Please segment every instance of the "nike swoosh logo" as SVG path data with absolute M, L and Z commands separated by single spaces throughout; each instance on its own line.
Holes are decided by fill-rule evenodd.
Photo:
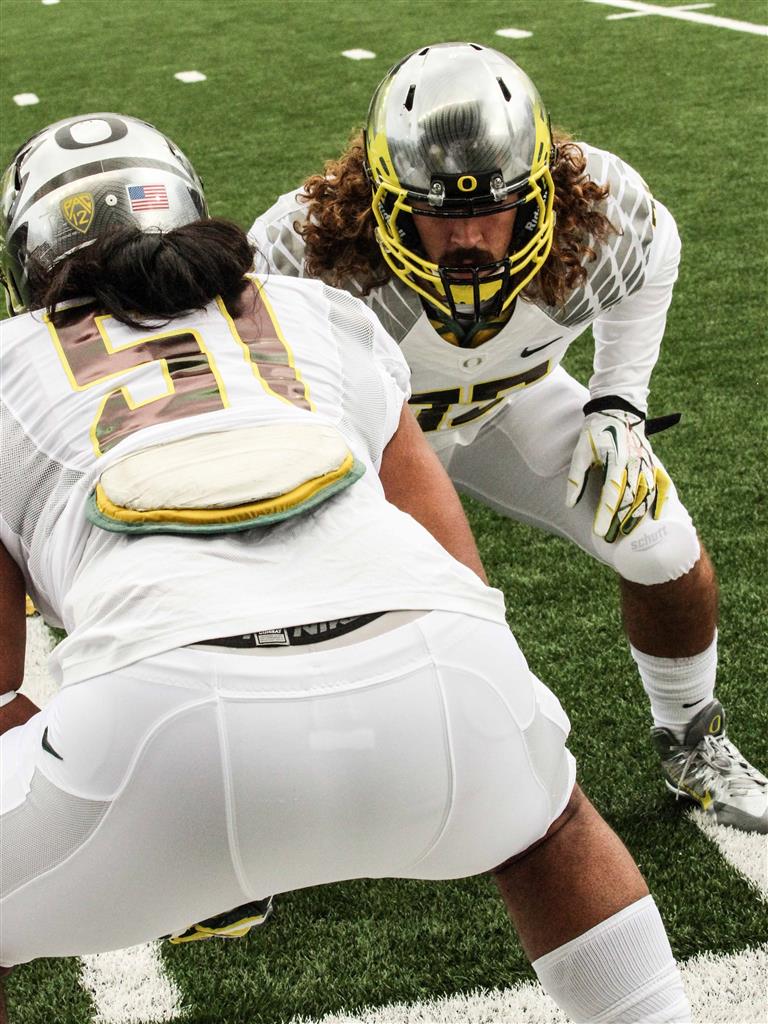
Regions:
M 684 708 L 690 708 L 702 702 L 705 698 L 701 698 L 691 703 L 683 703 L 682 706 Z
M 42 748 L 58 759 L 63 761 L 63 758 L 51 745 L 48 740 L 48 727 L 46 727 L 42 737 Z
M 534 354 L 562 339 L 562 335 L 539 346 L 531 348 L 525 347 L 521 352 L 521 357 L 526 357 Z
M 605 433 L 609 434 L 614 444 L 616 450 L 617 456 L 619 451 L 618 447 L 617 436 L 617 430 L 612 426 L 608 426 L 610 427 L 605 428 Z

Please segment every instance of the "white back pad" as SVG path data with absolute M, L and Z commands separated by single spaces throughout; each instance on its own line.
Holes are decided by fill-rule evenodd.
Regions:
M 345 440 L 333 426 L 320 423 L 280 423 L 247 427 L 209 434 L 201 434 L 134 452 L 104 471 L 100 482 L 106 496 L 116 505 L 140 511 L 159 509 L 216 508 L 234 506 L 284 495 L 308 481 L 338 469 L 350 453 Z

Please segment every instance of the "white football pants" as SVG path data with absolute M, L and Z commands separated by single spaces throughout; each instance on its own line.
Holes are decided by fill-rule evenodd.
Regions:
M 575 509 L 565 507 L 568 470 L 584 419 L 582 408 L 589 399 L 588 391 L 559 366 L 542 382 L 513 394 L 504 408 L 487 423 L 469 445 L 446 445 L 439 433 L 428 435 L 457 489 L 472 496 L 502 514 L 570 540 L 628 580 L 646 585 L 668 582 L 688 572 L 700 557 L 700 545 L 690 517 L 671 484 L 659 521 L 647 515 L 629 536 L 620 538 L 610 545 L 594 533 L 593 524 L 600 486 L 599 473 L 592 473 L 587 489 Z
M 63 688 L 36 717 L 0 738 L 0 964 L 110 950 L 153 939 L 267 894 L 358 877 L 452 878 L 488 871 L 540 838 L 565 807 L 575 781 L 575 762 L 564 745 L 570 725 L 555 696 L 532 674 L 507 627 L 456 613 L 431 612 L 372 638 L 340 647 L 308 646 L 280 657 L 201 646 L 172 651 L 104 676 Z

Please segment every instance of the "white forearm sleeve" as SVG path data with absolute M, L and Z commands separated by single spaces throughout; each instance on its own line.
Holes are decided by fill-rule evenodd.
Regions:
M 641 411 L 646 412 L 650 378 L 658 356 L 674 285 L 677 278 L 680 255 L 680 241 L 674 218 L 662 204 L 656 201 L 656 224 L 645 282 L 640 289 L 597 318 L 593 324 L 595 343 L 594 372 L 589 383 L 591 399 L 618 394 Z

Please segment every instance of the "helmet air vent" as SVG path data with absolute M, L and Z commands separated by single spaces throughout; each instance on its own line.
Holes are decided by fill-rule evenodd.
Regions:
M 511 94 L 509 89 L 504 81 L 502 77 L 497 77 L 497 81 L 504 97 L 508 103 L 511 99 Z
M 405 108 L 409 111 L 411 111 L 413 106 L 413 101 L 416 87 L 415 84 L 411 84 L 408 91 L 404 104 Z
M 429 51 L 431 47 L 427 47 L 417 53 L 420 56 L 425 56 Z

